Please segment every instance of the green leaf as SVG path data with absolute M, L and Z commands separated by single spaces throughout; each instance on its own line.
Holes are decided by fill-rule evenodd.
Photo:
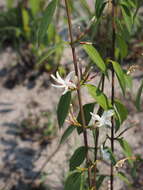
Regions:
M 63 125 L 66 118 L 67 117 L 70 106 L 71 98 L 71 92 L 67 92 L 66 94 L 61 96 L 58 106 L 57 113 L 59 127 L 63 127 L 61 126 Z
M 37 1 L 35 4 L 35 0 L 29 0 L 31 11 L 32 9 L 32 13 L 34 16 L 38 13 L 40 6 L 40 1 Z
M 96 0 L 95 5 L 95 14 L 98 20 L 99 17 L 100 19 L 100 15 L 101 16 L 106 4 L 105 0 Z
M 128 7 L 131 8 L 136 8 L 137 4 L 138 4 L 136 0 L 125 0 L 121 3 L 124 4 Z
M 56 7 L 58 0 L 52 0 L 48 5 L 44 12 L 43 17 L 40 24 L 38 32 L 38 42 L 40 43 L 42 41 L 46 34 L 49 26 L 52 21 L 53 16 L 56 9 Z
M 118 172 L 117 175 L 120 179 L 126 183 L 126 184 L 131 185 L 131 184 L 128 179 L 123 172 Z
M 83 47 L 86 52 L 89 56 L 93 62 L 94 63 L 95 63 L 100 70 L 104 73 L 106 73 L 106 69 L 107 69 L 105 64 L 102 58 L 96 49 L 91 45 L 84 45 Z
M 80 190 L 82 178 L 82 173 L 76 172 L 72 172 L 68 177 L 66 180 L 64 188 L 64 190 Z
M 76 128 L 75 126 L 69 126 L 65 131 L 61 138 L 60 143 L 61 144 L 63 144 L 72 133 Z
M 124 75 L 126 83 L 126 87 L 130 89 L 131 89 L 133 84 L 132 78 L 129 74 L 128 76 L 124 70 Z
M 86 0 L 80 0 L 80 2 L 85 11 L 89 14 L 87 15 L 91 15 L 92 14 L 89 6 Z
M 104 175 L 100 175 L 97 181 L 97 189 L 99 189 L 103 182 L 106 176 Z
M 40 56 L 38 57 L 37 64 L 38 65 L 42 64 L 45 60 L 47 60 L 48 57 L 52 55 L 52 54 L 56 52 L 57 49 L 62 47 L 63 45 L 63 43 L 59 43 L 61 44 L 58 44 L 50 48 Z
M 127 43 L 130 39 L 130 34 L 127 28 L 127 26 L 126 28 L 123 22 L 120 22 L 122 21 L 118 19 L 114 20 L 116 21 L 117 29 L 119 31 L 119 35 L 122 36 L 122 37 Z
M 143 89 L 143 80 L 138 90 L 135 102 L 136 107 L 140 112 L 141 109 L 141 105 L 140 107 L 141 103 L 141 96 Z
M 132 27 L 133 22 L 132 15 L 129 8 L 124 4 L 121 4 L 122 7 L 121 7 L 123 18 L 124 16 L 125 23 L 129 32 L 131 32 L 132 28 Z
M 96 103 L 88 103 L 90 104 L 85 104 L 83 107 L 83 108 L 85 119 L 86 126 L 88 126 L 88 125 L 90 121 L 92 116 L 91 116 L 90 112 L 93 112 L 95 104 Z M 77 119 L 78 122 L 81 123 L 82 123 L 81 116 L 81 112 L 79 112 Z M 77 127 L 78 134 L 80 134 L 83 130 L 81 127 Z
M 122 147 L 124 155 L 128 157 L 132 157 L 132 149 L 128 142 L 127 141 L 122 139 L 118 139 L 118 143 L 119 142 L 121 147 Z M 132 166 L 133 161 L 130 159 L 129 158 L 129 162 Z
M 14 0 L 6 0 L 8 10 L 9 9 L 11 9 L 12 8 L 14 4 Z
M 120 52 L 120 54 L 122 59 L 127 56 L 128 52 L 128 47 L 126 42 L 123 38 L 122 36 L 117 34 L 116 36 L 117 42 Z
M 118 121 L 119 121 L 119 125 L 121 125 L 127 118 L 128 112 L 126 108 L 120 101 L 116 99 L 114 102 L 114 109 L 117 115 Z M 116 131 L 120 128 L 118 127 L 120 126 L 116 127 Z
M 86 148 L 84 147 L 80 147 L 76 149 L 74 153 L 70 159 L 70 170 L 75 170 L 76 168 L 77 167 L 81 165 L 85 159 L 86 155 Z
M 30 28 L 29 24 L 30 22 L 30 18 L 28 12 L 25 8 L 22 8 L 22 18 L 23 24 L 23 28 L 25 32 L 25 34 L 28 38 L 30 34 L 29 31 L 30 33 Z
M 93 85 L 87 84 L 86 86 L 90 95 L 94 98 L 101 107 L 105 110 L 111 109 L 112 107 L 112 106 L 111 102 L 103 92 L 98 89 L 100 88 L 97 88 L 97 87 Z
M 122 90 L 123 94 L 125 94 L 126 86 L 126 81 L 124 75 L 124 73 L 119 63 L 115 62 L 116 61 L 111 61 L 112 64 L 117 77 Z

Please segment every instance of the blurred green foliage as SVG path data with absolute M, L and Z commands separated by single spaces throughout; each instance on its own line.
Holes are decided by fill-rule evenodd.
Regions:
M 36 68 L 40 66 L 40 69 L 44 65 L 44 69 L 48 70 L 48 71 L 52 69 L 52 67 L 59 63 L 62 54 L 63 48 L 61 44 L 61 38 L 58 33 L 55 22 L 52 18 L 55 11 L 51 9 L 51 3 L 46 4 L 46 2 L 42 0 L 36 2 L 32 0 L 28 1 L 19 1 L 16 7 L 14 1 L 8 0 L 7 3 L 7 8 L 0 12 L 0 42 L 1 48 L 7 46 L 11 46 L 16 49 L 18 53 L 23 50 L 24 49 L 28 49 L 30 53 L 35 59 L 35 66 Z M 49 16 L 46 16 L 50 14 L 52 15 L 47 22 Z M 49 55 L 54 54 L 55 56 L 51 58 Z M 43 27 L 46 27 L 43 35 Z M 56 3 L 54 8 L 52 9 L 56 9 Z M 40 41 L 38 40 L 40 35 Z M 46 62 L 48 64 L 44 64 Z

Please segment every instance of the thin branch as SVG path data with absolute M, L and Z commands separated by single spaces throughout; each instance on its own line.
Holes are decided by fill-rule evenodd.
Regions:
M 88 147 L 88 139 L 87 135 L 86 126 L 85 118 L 83 109 L 81 93 L 80 84 L 80 76 L 78 68 L 78 64 L 76 55 L 75 48 L 73 43 L 74 41 L 73 39 L 72 28 L 71 15 L 70 10 L 68 4 L 68 0 L 65 0 L 66 11 L 67 15 L 69 31 L 70 40 L 71 44 L 70 42 L 72 52 L 73 60 L 74 65 L 75 73 L 77 77 L 78 82 L 77 87 L 77 91 L 78 99 L 80 110 L 82 123 L 83 131 L 84 143 L 86 150 L 86 159 L 88 170 L 88 182 L 90 188 L 91 186 L 91 174 L 90 163 Z
M 94 142 L 95 146 L 94 151 L 94 162 L 96 163 L 94 167 L 94 181 L 93 179 L 94 186 L 94 190 L 98 189 L 97 188 L 96 180 L 97 166 L 97 162 L 96 164 L 97 159 L 98 147 L 99 133 L 99 128 L 98 127 L 94 130 L 96 131 L 93 131 Z M 101 77 L 101 83 L 102 85 L 101 88 L 102 93 L 104 90 L 105 77 L 103 73 Z M 97 112 L 97 114 L 101 114 L 102 109 L 100 106 Z

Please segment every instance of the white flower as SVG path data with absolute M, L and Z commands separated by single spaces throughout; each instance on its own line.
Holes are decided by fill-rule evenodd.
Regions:
M 103 145 L 101 145 L 101 148 L 100 148 L 103 159 L 109 161 L 110 159 L 110 154 L 107 148 L 103 148 Z
M 75 72 L 73 71 L 71 72 L 67 75 L 65 79 L 62 79 L 58 72 L 56 72 L 56 77 L 53 75 L 50 76 L 55 80 L 55 82 L 59 83 L 57 85 L 53 84 L 52 85 L 53 87 L 60 88 L 65 88 L 64 92 L 62 94 L 64 95 L 67 91 L 71 89 L 76 88 L 76 86 L 71 80 L 72 77 Z
M 98 127 L 107 126 L 111 127 L 112 123 L 111 125 L 111 116 L 115 115 L 114 114 L 114 111 L 112 110 L 107 110 L 109 111 L 104 111 L 104 112 L 101 117 L 97 114 L 94 114 L 90 112 L 91 116 L 92 114 L 92 119 L 95 120 L 97 128 Z

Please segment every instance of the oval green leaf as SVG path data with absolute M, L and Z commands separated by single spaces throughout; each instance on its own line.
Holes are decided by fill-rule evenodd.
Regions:
M 100 70 L 104 73 L 106 73 L 106 69 L 107 69 L 105 64 L 102 58 L 96 49 L 91 45 L 84 45 L 83 47 L 86 52 L 89 56 L 93 62 L 94 63 L 95 63 Z
M 65 183 L 64 190 L 80 190 L 81 188 L 80 189 L 82 182 L 82 173 L 76 172 L 72 172 L 67 178 Z
M 114 61 L 111 61 L 112 64 L 117 77 L 122 90 L 123 94 L 125 94 L 126 86 L 126 82 L 123 69 L 121 68 L 120 64 Z
M 132 157 L 133 153 L 132 155 L 132 149 L 128 142 L 126 140 L 122 139 L 118 139 L 118 141 L 123 150 L 124 155 L 127 157 Z M 129 162 L 132 166 L 133 162 L 130 158 Z
M 100 89 L 93 85 L 89 84 L 86 85 L 86 86 L 90 95 L 94 98 L 101 107 L 105 110 L 112 109 L 112 105 L 111 102 L 107 97 Z
M 57 113 L 59 127 L 62 127 L 66 118 L 67 117 L 70 106 L 71 98 L 71 92 L 67 92 L 66 94 L 61 96 L 58 106 Z
M 118 130 L 120 125 L 127 119 L 128 112 L 126 108 L 119 100 L 115 99 L 114 104 L 114 109 L 118 119 L 118 122 L 116 123 L 119 123 L 119 126 L 116 126 L 116 132 Z
M 86 155 L 86 148 L 84 147 L 80 147 L 76 149 L 74 153 L 70 159 L 70 170 L 75 170 L 76 168 L 77 167 L 81 165 L 85 159 Z
M 117 34 L 116 36 L 117 42 L 117 44 L 119 48 L 120 54 L 122 59 L 127 56 L 128 52 L 128 47 L 126 42 L 122 36 Z
M 75 126 L 69 126 L 65 131 L 61 138 L 60 143 L 61 144 L 63 144 L 72 133 L 76 128 Z

